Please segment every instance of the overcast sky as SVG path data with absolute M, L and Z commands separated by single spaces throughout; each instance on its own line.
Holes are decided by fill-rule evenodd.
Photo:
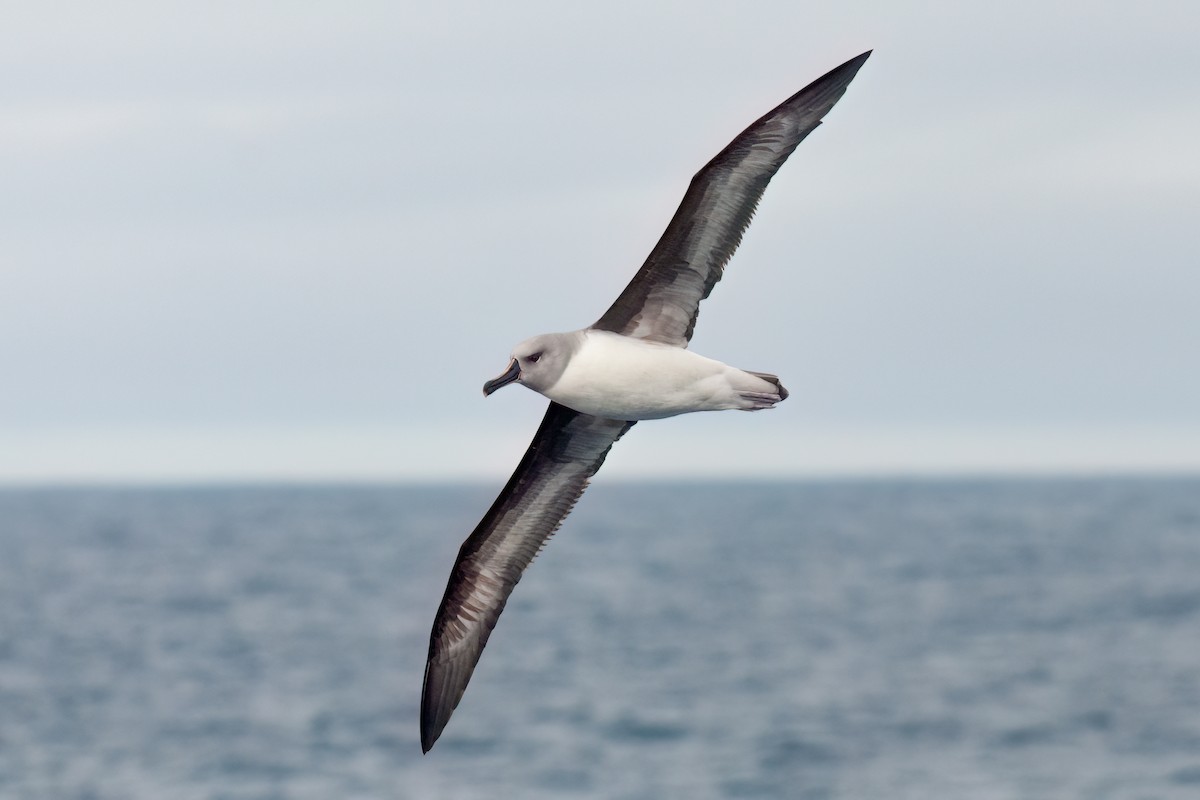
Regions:
M 545 400 L 517 386 L 483 399 L 480 384 L 503 369 L 512 344 L 534 333 L 580 328 L 594 321 L 631 277 L 665 226 L 693 173 L 752 120 L 828 69 L 870 47 L 876 51 L 824 125 L 803 143 L 773 182 L 725 278 L 703 307 L 692 349 L 744 368 L 779 373 L 793 396 L 770 414 L 703 414 L 638 425 L 608 459 L 607 477 L 1199 469 L 1200 457 L 1200 7 L 1188 2 L 787 3 L 447 3 L 131 3 L 19 4 L 6 8 L 0 32 L 0 225 L 0 481 L 504 477 L 514 466 L 542 415 Z

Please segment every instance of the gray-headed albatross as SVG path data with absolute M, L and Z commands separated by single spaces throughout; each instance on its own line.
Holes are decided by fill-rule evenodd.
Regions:
M 508 483 L 460 550 L 433 625 L 424 680 L 420 720 L 422 750 L 427 753 L 439 737 L 461 697 L 507 599 L 528 565 L 569 513 L 613 445 L 635 422 L 703 410 L 757 410 L 770 408 L 788 396 L 777 376 L 735 368 L 687 351 L 701 300 L 708 296 L 740 242 L 768 182 L 802 140 L 822 122 L 870 55 L 870 50 L 831 70 L 752 124 L 695 175 L 675 215 L 640 270 L 608 310 L 591 326 L 574 332 L 539 335 L 517 345 L 503 374 L 483 385 L 485 396 L 509 383 L 522 383 L 552 401 L 532 442 Z

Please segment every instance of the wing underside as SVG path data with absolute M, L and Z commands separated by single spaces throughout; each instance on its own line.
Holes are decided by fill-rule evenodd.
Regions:
M 427 752 L 439 736 L 461 698 L 482 651 L 508 597 L 528 565 L 561 524 L 603 462 L 610 448 L 634 423 L 585 415 L 552 402 L 527 452 L 496 501 L 461 548 L 432 629 L 422 697 L 421 720 L 422 749 Z
M 835 105 L 871 52 L 866 52 L 827 73 L 752 124 L 695 175 L 675 215 L 640 270 L 609 309 L 592 327 L 677 346 L 686 346 L 691 337 L 701 301 L 709 295 L 740 242 L 767 184 L 793 151 Z

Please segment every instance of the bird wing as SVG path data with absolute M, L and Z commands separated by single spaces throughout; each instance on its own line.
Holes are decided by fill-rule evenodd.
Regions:
M 870 55 L 870 50 L 828 72 L 752 124 L 695 175 L 671 222 L 637 274 L 593 328 L 682 347 L 691 339 L 700 301 L 709 295 L 740 242 L 767 184 L 791 153 L 841 98 L 854 76 Z
M 552 401 L 528 450 L 502 492 L 460 550 L 433 625 L 423 687 L 421 713 L 421 743 L 425 753 L 433 746 L 460 700 L 490 634 L 510 594 L 531 561 L 564 520 L 604 460 L 612 445 L 635 423 L 581 414 Z

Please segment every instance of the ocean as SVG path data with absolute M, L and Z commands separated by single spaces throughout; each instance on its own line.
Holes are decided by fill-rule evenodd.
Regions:
M 855 798 L 988 800 L 1006 798 L 1200 798 L 1200 479 L 1115 479 L 877 480 L 782 483 L 602 484 L 594 486 L 517 587 L 460 706 L 431 754 L 421 756 L 416 721 L 429 628 L 458 548 L 500 486 L 375 486 L 0 490 L 0 797 L 16 800 L 317 800 L 368 798 Z

